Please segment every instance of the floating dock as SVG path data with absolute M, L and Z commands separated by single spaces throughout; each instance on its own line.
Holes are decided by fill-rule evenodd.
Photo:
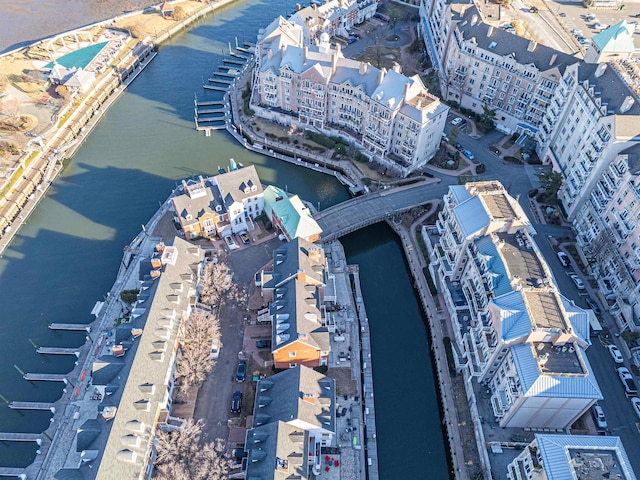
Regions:
M 80 331 L 90 331 L 90 324 L 76 324 L 56 323 L 52 323 L 48 325 L 48 329 L 57 330 Z
M 79 356 L 80 352 L 79 348 L 52 347 L 40 347 L 36 349 L 37 353 L 43 354 L 58 355 L 74 355 L 77 357 Z
M 0 441 L 30 442 L 35 442 L 39 444 L 41 443 L 41 434 L 27 433 L 18 433 L 0 432 Z
M 63 382 L 67 383 L 67 379 L 66 374 L 58 374 L 36 373 L 27 373 L 23 375 L 23 379 L 30 381 L 44 381 L 59 382 Z
M 51 411 L 55 413 L 55 403 L 43 402 L 22 402 L 14 401 L 9 404 L 9 408 L 19 410 L 38 410 L 47 411 L 45 410 Z

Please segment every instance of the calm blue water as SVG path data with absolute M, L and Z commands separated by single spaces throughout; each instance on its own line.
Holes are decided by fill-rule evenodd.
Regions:
M 265 26 L 279 13 L 292 11 L 295 3 L 283 1 L 248 0 L 217 14 L 160 48 L 160 54 L 110 109 L 0 261 L 0 347 L 7 361 L 0 365 L 0 399 L 30 401 L 55 401 L 62 393 L 62 385 L 23 381 L 19 369 L 26 372 L 68 373 L 73 367 L 74 358 L 37 355 L 35 346 L 75 346 L 84 343 L 84 334 L 50 331 L 46 322 L 88 322 L 92 306 L 111 288 L 121 260 L 123 247 L 135 236 L 180 179 L 201 174 L 212 174 L 232 157 L 245 165 L 255 165 L 263 183 L 279 185 L 324 208 L 348 198 L 345 190 L 335 179 L 247 152 L 224 133 L 214 133 L 209 138 L 194 130 L 193 100 L 207 98 L 201 86 L 233 39 L 254 41 L 258 27 Z M 426 333 L 400 249 L 388 228 L 374 227 L 348 237 L 346 244 L 350 260 L 361 265 L 365 298 L 372 323 L 378 432 L 381 478 L 421 478 L 425 460 L 431 464 L 432 478 L 447 477 Z M 0 431 L 41 432 L 49 425 L 50 414 L 43 412 L 18 413 L 0 401 Z M 35 445 L 0 442 L 0 466 L 23 466 L 33 461 Z

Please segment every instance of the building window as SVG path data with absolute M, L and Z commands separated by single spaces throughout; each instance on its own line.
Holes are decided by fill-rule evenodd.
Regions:
M 298 355 L 297 354 L 294 350 L 294 352 L 289 352 L 289 357 L 294 358 Z
M 293 368 L 297 367 L 297 363 L 289 363 L 289 368 Z

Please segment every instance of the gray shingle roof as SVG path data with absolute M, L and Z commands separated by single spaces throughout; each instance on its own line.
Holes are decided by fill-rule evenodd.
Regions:
M 244 199 L 258 195 L 264 191 L 254 165 L 246 167 L 215 176 L 214 180 L 218 186 L 224 204 L 228 207 L 235 202 L 242 202 Z
M 481 16 L 475 6 L 458 6 L 459 8 L 452 8 L 453 20 L 458 22 L 457 29 L 462 32 L 465 40 L 475 39 L 476 44 L 480 48 L 501 56 L 508 56 L 513 54 L 516 61 L 521 64 L 533 64 L 541 71 L 558 68 L 561 75 L 567 65 L 578 63 L 579 59 L 541 44 L 536 45 L 533 50 L 529 52 L 530 40 L 508 32 L 502 29 L 492 27 L 480 20 Z M 473 16 L 477 16 L 477 23 L 473 24 Z
M 174 347 L 177 342 L 177 334 L 183 314 L 189 309 L 189 290 L 195 288 L 195 281 L 189 282 L 181 277 L 186 274 L 193 274 L 204 258 L 203 251 L 176 236 L 172 246 L 167 246 L 163 256 L 166 260 L 161 276 L 156 282 L 155 295 L 145 314 L 138 319 L 145 322 L 144 331 L 137 341 L 137 347 L 131 368 L 122 395 L 115 418 L 109 424 L 111 428 L 100 464 L 95 466 L 96 478 L 102 480 L 121 480 L 125 478 L 137 478 L 148 455 L 148 449 L 153 438 L 154 424 L 158 412 L 162 407 L 167 388 L 165 384 L 168 372 L 174 361 Z M 142 384 L 154 384 L 153 392 L 139 389 Z M 183 283 L 184 287 L 181 292 L 177 292 L 172 284 Z M 159 320 L 173 318 L 173 322 L 160 324 Z M 131 438 L 140 441 L 138 446 L 132 445 Z M 153 356 L 153 352 L 162 352 L 161 356 Z M 158 350 L 158 345 L 164 345 L 163 349 Z
M 254 408 L 254 425 L 258 426 L 279 421 L 290 422 L 295 420 L 298 426 L 305 424 L 310 428 L 319 428 L 335 434 L 335 405 L 336 401 L 335 380 L 305 366 L 298 366 L 291 369 L 285 370 L 258 382 Z
M 246 475 L 246 480 L 291 480 L 296 479 L 301 480 L 309 478 L 307 474 L 309 470 L 307 448 L 309 432 L 297 427 L 280 421 L 248 430 L 245 448 L 248 452 Z

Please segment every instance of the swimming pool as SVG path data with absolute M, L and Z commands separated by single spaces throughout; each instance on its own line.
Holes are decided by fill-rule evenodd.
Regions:
M 88 64 L 95 58 L 108 42 L 101 42 L 69 53 L 55 60 L 57 63 L 67 68 L 81 68 L 85 69 Z M 53 62 L 50 62 L 45 68 L 53 68 Z

